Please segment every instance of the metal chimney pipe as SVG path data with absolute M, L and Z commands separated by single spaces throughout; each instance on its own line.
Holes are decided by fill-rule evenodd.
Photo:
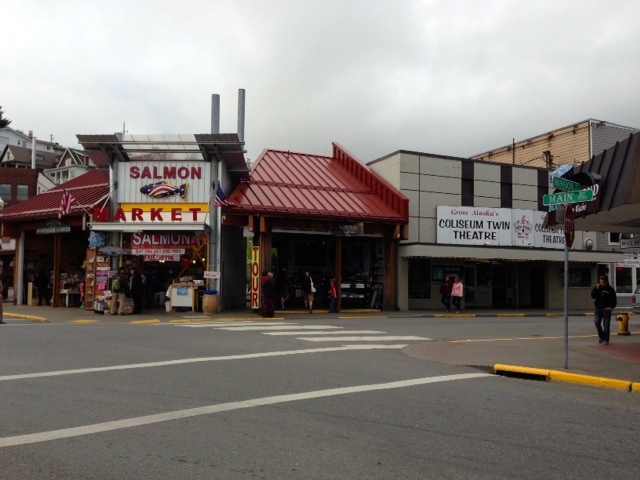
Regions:
M 31 157 L 31 168 L 35 170 L 36 168 L 36 136 L 32 136 L 31 138 L 32 142 Z
M 245 115 L 245 89 L 239 89 L 238 94 L 238 123 L 237 132 L 240 142 L 244 142 Z
M 212 94 L 211 99 L 211 134 L 220 134 L 220 94 Z

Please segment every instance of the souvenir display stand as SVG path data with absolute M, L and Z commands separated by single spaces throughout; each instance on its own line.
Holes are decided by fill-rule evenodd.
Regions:
M 101 312 L 108 308 L 105 296 L 105 292 L 107 292 L 110 267 L 108 257 L 99 253 L 96 249 L 87 249 L 85 264 L 84 293 L 84 305 L 85 309 L 91 309 Z

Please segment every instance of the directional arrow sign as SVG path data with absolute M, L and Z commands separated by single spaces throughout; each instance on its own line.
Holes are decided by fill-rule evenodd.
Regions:
M 581 185 L 579 183 L 575 182 L 559 177 L 554 177 L 552 182 L 554 187 L 563 190 L 572 192 L 573 191 L 578 191 L 581 189 Z
M 585 190 L 547 194 L 543 196 L 543 206 L 577 203 L 592 201 L 593 199 L 593 191 L 589 189 L 583 189 Z

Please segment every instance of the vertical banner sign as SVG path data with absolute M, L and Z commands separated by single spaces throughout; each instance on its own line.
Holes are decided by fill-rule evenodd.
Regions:
M 260 309 L 259 295 L 260 283 L 261 280 L 260 275 L 259 252 L 259 246 L 253 246 L 252 250 L 251 267 L 251 300 L 250 304 L 252 309 Z

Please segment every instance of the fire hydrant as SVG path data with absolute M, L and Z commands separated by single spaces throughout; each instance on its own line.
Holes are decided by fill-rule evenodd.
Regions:
M 619 328 L 618 335 L 630 335 L 629 326 L 629 314 L 627 313 L 621 313 L 616 316 L 618 323 Z

